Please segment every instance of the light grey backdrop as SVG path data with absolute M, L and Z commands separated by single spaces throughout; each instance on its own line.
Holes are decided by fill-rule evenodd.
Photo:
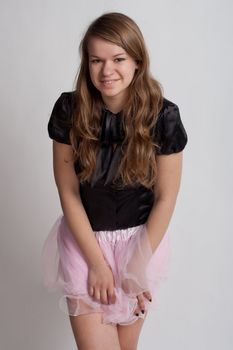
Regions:
M 166 97 L 178 104 L 189 139 L 184 155 L 182 183 L 175 211 L 169 228 L 172 241 L 172 261 L 169 280 L 162 285 L 159 293 L 160 305 L 157 313 L 148 316 L 140 338 L 139 349 L 146 350 L 162 349 L 197 350 L 231 350 L 233 345 L 232 270 L 233 261 L 232 246 L 232 174 L 232 64 L 233 60 L 232 35 L 232 2 L 227 0 L 217 1 L 203 0 L 187 1 L 183 0 L 137 1 L 126 0 L 110 1 L 41 0 L 37 1 L 21 0 L 10 0 L 0 4 L 1 72 L 1 148 L 1 237 L 0 250 L 1 256 L 0 271 L 1 275 L 0 298 L 0 347 L 4 350 L 51 350 L 76 349 L 68 318 L 58 309 L 57 300 L 42 287 L 40 279 L 40 256 L 43 243 L 52 224 L 61 212 L 59 200 L 52 173 L 52 143 L 47 134 L 47 122 L 53 105 L 61 92 L 72 90 L 79 60 L 78 45 L 87 25 L 96 17 L 107 11 L 119 11 L 129 15 L 138 23 L 145 37 L 151 57 L 151 69 L 155 77 L 163 84 Z

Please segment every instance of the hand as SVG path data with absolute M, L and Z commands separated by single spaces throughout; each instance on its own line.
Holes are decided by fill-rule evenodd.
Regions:
M 135 315 L 138 316 L 141 311 L 144 315 L 145 311 L 144 297 L 148 299 L 150 301 L 152 301 L 152 297 L 150 292 L 148 291 L 142 293 L 137 296 L 138 301 L 138 305 L 134 312 Z
M 116 297 L 114 289 L 115 283 L 113 273 L 110 267 L 107 263 L 103 263 L 94 267 L 89 267 L 88 276 L 88 292 L 90 296 L 104 304 L 108 304 L 115 303 L 116 299 Z

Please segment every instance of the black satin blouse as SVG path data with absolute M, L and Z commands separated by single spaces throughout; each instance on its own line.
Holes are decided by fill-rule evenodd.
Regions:
M 154 202 L 154 192 L 140 184 L 128 185 L 121 188 L 112 182 L 121 160 L 121 144 L 124 139 L 124 133 L 121 113 L 114 114 L 108 110 L 103 109 L 99 139 L 100 145 L 97 155 L 97 161 L 96 168 L 89 182 L 80 183 L 80 196 L 91 225 L 94 231 L 123 229 L 140 225 L 145 223 L 148 217 Z M 183 150 L 187 143 L 188 139 L 186 131 L 181 120 L 178 106 L 174 103 L 164 98 L 162 107 L 152 134 L 153 139 L 160 147 L 157 151 L 157 155 L 166 155 L 179 152 Z M 74 105 L 74 96 L 73 92 L 65 92 L 60 95 L 53 108 L 48 124 L 48 133 L 50 138 L 62 143 L 70 145 L 69 132 L 71 125 L 71 118 Z M 76 174 L 81 170 L 79 162 L 74 165 Z M 116 148 L 113 150 L 112 143 L 116 144 Z

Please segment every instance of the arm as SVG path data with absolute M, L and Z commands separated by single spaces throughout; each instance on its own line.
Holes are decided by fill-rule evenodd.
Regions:
M 59 194 L 61 206 L 69 228 L 78 244 L 85 257 L 89 267 L 106 264 L 102 252 L 94 235 L 88 218 L 82 203 L 79 191 L 79 181 L 74 169 L 73 162 L 73 155 L 72 146 L 58 142 L 54 140 L 53 143 L 53 166 L 55 181 Z
M 146 225 L 149 240 L 151 244 L 152 249 L 153 253 L 157 248 L 163 237 L 167 229 L 173 213 L 175 207 L 177 196 L 179 191 L 182 171 L 182 167 L 183 153 L 179 152 L 168 155 L 161 155 L 157 156 L 157 162 L 158 170 L 157 179 L 156 183 L 154 187 L 154 193 L 155 199 L 154 204 L 147 220 Z
M 87 281 L 88 287 L 88 293 L 95 299 L 105 304 L 111 303 L 115 303 L 116 298 L 114 290 L 114 279 L 113 274 L 104 257 L 98 242 L 94 234 L 85 210 L 82 203 L 79 190 L 80 186 L 79 181 L 74 169 L 72 146 L 61 143 L 54 140 L 53 143 L 53 159 L 54 175 L 60 199 L 61 205 L 67 224 L 86 260 L 89 272 Z
M 157 156 L 158 175 L 156 183 L 154 187 L 154 195 L 155 197 L 154 204 L 145 225 L 145 234 L 146 232 L 151 247 L 151 251 L 149 251 L 143 233 L 142 234 L 138 244 L 135 248 L 135 252 L 122 278 L 122 286 L 126 293 L 135 292 L 137 293 L 138 301 L 138 306 L 135 312 L 140 312 L 140 310 L 145 309 L 144 299 L 143 296 L 150 299 L 152 296 L 149 290 L 146 292 L 141 293 L 147 285 L 145 270 L 147 264 L 150 260 L 152 256 L 151 254 L 155 252 L 167 229 L 174 210 L 180 185 L 182 169 L 182 162 L 183 156 L 182 152 L 180 152 L 167 155 L 161 155 Z M 136 276 L 138 278 L 135 283 Z

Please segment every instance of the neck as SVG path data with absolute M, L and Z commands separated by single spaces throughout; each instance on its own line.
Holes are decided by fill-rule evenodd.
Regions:
M 104 97 L 103 100 L 105 108 L 111 112 L 115 114 L 119 113 L 123 108 L 124 104 L 124 101 L 121 101 L 108 98 Z

